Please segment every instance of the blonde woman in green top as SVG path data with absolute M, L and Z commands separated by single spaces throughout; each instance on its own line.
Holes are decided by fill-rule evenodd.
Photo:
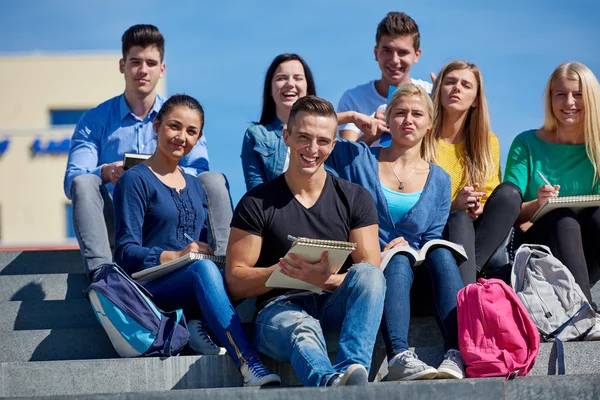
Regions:
M 551 75 L 545 91 L 545 122 L 540 129 L 526 131 L 517 136 L 513 142 L 508 157 L 504 180 L 515 184 L 522 190 L 524 203 L 517 221 L 525 232 L 523 242 L 548 245 L 555 256 L 567 266 L 593 306 L 589 281 L 596 282 L 600 277 L 600 248 L 597 243 L 600 236 L 600 212 L 598 207 L 589 208 L 578 214 L 567 208 L 558 209 L 548 213 L 532 225 L 530 221 L 535 212 L 550 198 L 562 196 L 598 194 L 600 171 L 600 86 L 595 76 L 584 64 L 574 62 L 559 65 Z M 543 175 L 552 185 L 546 184 L 537 171 Z

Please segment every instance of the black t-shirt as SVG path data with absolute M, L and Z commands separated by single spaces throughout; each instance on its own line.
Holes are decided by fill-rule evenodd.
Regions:
M 363 187 L 335 177 L 328 173 L 322 193 L 316 203 L 308 209 L 295 199 L 288 186 L 283 174 L 276 178 L 249 191 L 238 203 L 232 221 L 231 226 L 263 238 L 260 254 L 255 267 L 260 268 L 269 267 L 277 263 L 279 259 L 285 255 L 293 243 L 286 239 L 288 235 L 318 239 L 348 241 L 351 230 L 379 223 L 377 212 L 371 195 Z M 258 297 L 257 305 L 265 305 L 270 300 L 288 291 L 284 289 L 274 289 Z M 340 271 L 345 272 L 352 263 L 350 256 Z

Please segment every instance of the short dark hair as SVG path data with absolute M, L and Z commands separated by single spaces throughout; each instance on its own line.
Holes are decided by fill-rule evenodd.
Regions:
M 199 102 L 194 98 L 188 95 L 184 94 L 175 94 L 165 101 L 154 120 L 159 124 L 163 122 L 164 117 L 177 107 L 186 107 L 198 113 L 200 117 L 201 122 L 200 131 L 202 131 L 204 124 L 204 112 L 203 108 Z
M 268 69 L 265 77 L 263 93 L 263 105 L 260 119 L 258 123 L 264 125 L 272 123 L 276 116 L 276 108 L 274 100 L 272 96 L 272 82 L 275 72 L 279 65 L 285 62 L 295 60 L 299 61 L 303 66 L 305 78 L 307 83 L 307 95 L 316 95 L 316 89 L 314 79 L 311 70 L 303 58 L 296 54 L 292 53 L 285 53 L 275 57 Z
M 376 45 L 379 45 L 380 40 L 384 35 L 401 36 L 413 36 L 413 46 L 416 52 L 420 47 L 420 35 L 418 26 L 414 20 L 404 12 L 389 12 L 384 19 L 382 19 L 377 28 L 376 37 Z
M 123 59 L 126 59 L 128 53 L 131 48 L 135 46 L 139 46 L 145 48 L 152 46 L 156 46 L 160 54 L 161 63 L 164 59 L 164 38 L 156 26 L 147 24 L 139 24 L 132 26 L 126 30 L 122 36 L 122 51 Z
M 292 107 L 288 118 L 287 129 L 291 132 L 293 123 L 298 114 L 305 113 L 312 116 L 330 118 L 335 119 L 337 128 L 337 115 L 333 106 L 328 100 L 312 95 L 308 95 L 298 99 Z

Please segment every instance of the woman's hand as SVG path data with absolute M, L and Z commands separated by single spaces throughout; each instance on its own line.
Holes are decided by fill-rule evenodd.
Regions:
M 405 246 L 410 247 L 409 243 L 402 237 L 398 237 L 389 242 L 385 247 L 384 250 L 385 251 L 389 250 L 395 247 Z
M 476 202 L 476 205 L 468 209 L 467 212 L 471 219 L 474 221 L 481 215 L 484 209 L 484 205 L 480 200 Z
M 180 257 L 188 254 L 189 253 L 213 254 L 213 251 L 208 244 L 203 242 L 197 241 L 193 241 L 185 248 L 179 252 L 180 254 L 179 258 Z
M 542 207 L 550 198 L 558 197 L 559 193 L 560 185 L 550 186 L 552 185 L 543 185 L 538 189 L 537 196 L 537 204 L 538 208 Z
M 486 196 L 486 192 L 480 192 L 476 191 L 479 185 L 478 183 L 475 183 L 471 186 L 467 186 L 460 190 L 452 203 L 451 207 L 451 211 L 464 211 L 476 207 L 478 202 L 480 202 L 481 198 Z

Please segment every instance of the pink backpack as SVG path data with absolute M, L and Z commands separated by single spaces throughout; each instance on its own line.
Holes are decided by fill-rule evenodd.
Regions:
M 477 284 L 471 284 L 460 290 L 457 297 L 457 307 L 460 351 L 466 366 L 466 376 L 470 378 L 483 377 L 505 376 L 510 379 L 516 376 L 525 376 L 533 366 L 539 350 L 540 340 L 538 331 L 521 302 L 513 290 L 501 280 L 480 278 Z

